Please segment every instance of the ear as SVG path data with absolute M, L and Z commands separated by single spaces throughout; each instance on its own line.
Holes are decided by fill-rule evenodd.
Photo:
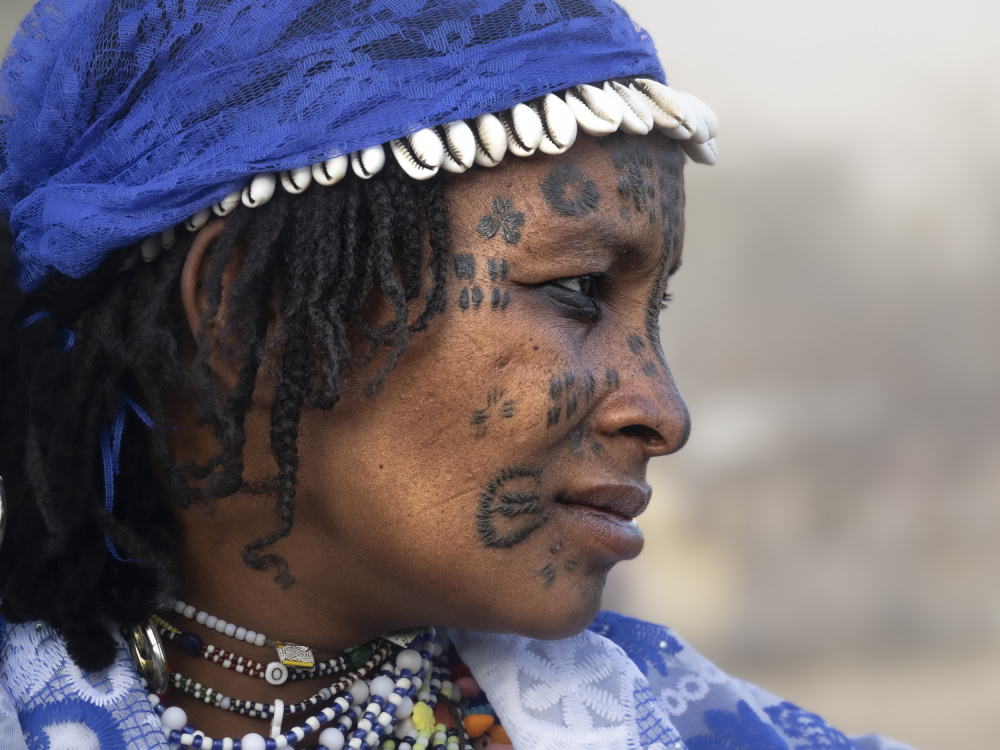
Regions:
M 207 298 L 207 282 L 212 264 L 211 249 L 221 234 L 225 224 L 224 220 L 216 220 L 209 223 L 198 232 L 185 259 L 180 281 L 181 300 L 192 337 L 197 342 L 202 321 L 209 310 Z M 233 281 L 238 270 L 242 253 L 237 246 L 222 276 L 223 298 L 216 315 L 205 326 L 204 335 L 212 352 L 210 367 L 228 388 L 234 387 L 239 369 L 216 354 L 220 351 L 218 339 L 226 319 L 226 291 Z
M 196 337 L 202 319 L 207 312 L 208 308 L 205 292 L 205 285 L 210 267 L 210 249 L 215 240 L 220 236 L 224 225 L 224 220 L 215 220 L 203 227 L 196 236 L 185 260 L 180 281 L 181 298 L 185 313 L 192 335 Z

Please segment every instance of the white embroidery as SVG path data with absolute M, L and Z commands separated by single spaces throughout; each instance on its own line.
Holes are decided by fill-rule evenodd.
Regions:
M 53 679 L 62 669 L 68 659 L 64 643 L 48 626 L 37 627 L 34 622 L 9 626 L 10 630 L 7 651 L 0 670 L 0 676 L 15 702 L 21 704 L 29 701 L 46 688 Z M 31 665 L 28 669 L 23 669 L 22 664 Z
M 88 674 L 84 674 L 72 660 L 67 659 L 64 668 L 67 679 L 73 692 L 80 698 L 100 707 L 109 707 L 119 702 L 132 689 L 134 678 L 134 670 L 130 663 L 116 660 L 108 669 Z
M 643 731 L 638 725 L 636 691 L 646 683 L 635 665 L 619 647 L 589 630 L 573 638 L 557 641 L 537 641 L 517 636 L 448 631 L 462 657 L 488 695 L 516 748 L 545 748 L 549 750 L 636 750 L 655 747 L 656 743 L 643 742 Z M 666 725 L 653 727 L 661 735 L 678 736 L 661 714 L 656 717 Z M 684 750 L 683 745 L 675 745 L 676 750 Z
M 84 724 L 76 722 L 65 722 L 51 725 L 45 729 L 49 742 L 49 750 L 101 750 L 99 740 L 95 732 Z

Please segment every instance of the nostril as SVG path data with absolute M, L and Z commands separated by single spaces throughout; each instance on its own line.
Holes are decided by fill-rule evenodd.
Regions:
M 666 445 L 666 441 L 662 435 L 654 429 L 644 425 L 636 424 L 624 427 L 621 431 L 624 436 L 636 438 L 648 445 L 661 447 Z
M 672 454 L 681 449 L 687 442 L 690 432 L 690 419 L 688 419 L 685 410 L 685 418 L 669 428 L 665 433 L 647 425 L 639 424 L 632 424 L 624 427 L 620 430 L 621 434 L 638 440 L 644 447 L 646 452 L 652 456 Z

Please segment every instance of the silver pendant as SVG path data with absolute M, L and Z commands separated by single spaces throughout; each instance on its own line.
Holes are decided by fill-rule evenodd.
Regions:
M 139 674 L 146 682 L 149 690 L 154 693 L 163 693 L 168 686 L 169 677 L 163 644 L 153 623 L 150 619 L 144 623 L 125 628 L 123 630 L 130 657 Z
M 383 639 L 387 640 L 394 644 L 403 648 L 408 648 L 420 634 L 421 629 L 416 628 L 397 630 L 383 636 Z

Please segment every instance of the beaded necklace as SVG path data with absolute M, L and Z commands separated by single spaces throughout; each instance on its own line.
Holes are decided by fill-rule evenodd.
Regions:
M 450 702 L 459 698 L 459 692 L 450 681 L 443 648 L 435 642 L 435 629 L 429 628 L 419 632 L 408 648 L 400 648 L 394 655 L 394 664 L 383 663 L 379 674 L 370 680 L 366 676 L 337 689 L 327 688 L 329 698 L 322 690 L 313 697 L 287 710 L 283 701 L 276 699 L 269 708 L 254 703 L 258 718 L 271 718 L 270 737 L 251 732 L 240 739 L 209 737 L 188 723 L 186 713 L 179 707 L 167 707 L 159 696 L 150 693 L 150 700 L 163 725 L 168 742 L 173 746 L 198 748 L 204 750 L 278 750 L 295 745 L 318 731 L 321 750 L 375 750 L 471 750 L 472 745 L 460 741 L 458 731 L 434 722 L 434 710 L 441 695 Z M 281 723 L 285 715 L 308 709 L 328 699 L 331 703 L 287 732 L 281 732 Z M 216 690 L 207 702 L 215 702 Z
M 217 632 L 258 647 L 262 647 L 266 645 L 274 647 L 277 651 L 280 662 L 286 666 L 310 668 L 316 663 L 311 650 L 302 645 L 268 639 L 266 635 L 234 624 L 179 600 L 170 600 L 167 605 L 181 615 Z
M 267 719 L 272 717 L 271 706 L 258 702 L 227 697 L 221 693 L 176 671 L 171 671 L 170 682 L 175 688 L 208 704 L 243 715 Z M 367 662 L 357 669 L 342 676 L 310 697 L 294 705 L 285 705 L 283 714 L 288 715 L 311 709 L 322 702 L 328 701 L 340 692 L 353 685 L 383 663 L 391 650 L 391 646 L 387 644 L 373 654 Z
M 260 662 L 236 654 L 223 648 L 205 643 L 201 637 L 194 633 L 181 631 L 159 615 L 154 615 L 153 619 L 160 634 L 166 641 L 176 643 L 183 652 L 191 656 L 199 656 L 223 667 L 254 678 L 265 679 L 272 685 L 284 684 L 288 680 L 300 680 L 340 673 L 351 667 L 359 667 L 372 653 L 372 647 L 367 644 L 352 649 L 347 653 L 322 662 L 317 662 L 310 668 L 294 667 L 290 669 L 281 662 L 273 661 L 266 665 Z

